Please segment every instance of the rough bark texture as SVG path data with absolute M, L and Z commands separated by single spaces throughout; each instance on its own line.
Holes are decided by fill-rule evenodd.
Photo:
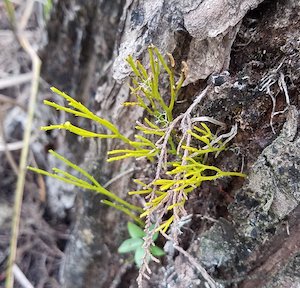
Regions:
M 88 103 L 92 101 L 87 95 L 95 94 L 98 84 L 109 81 L 106 74 L 113 56 L 114 46 L 117 39 L 119 23 L 123 9 L 124 1 L 58 1 L 53 12 L 48 30 L 49 42 L 42 53 L 43 57 L 43 73 L 48 81 L 83 102 Z M 125 219 L 122 219 L 120 214 L 100 206 L 101 198 L 92 193 L 87 192 L 78 194 L 76 205 L 76 215 L 74 231 L 66 251 L 66 260 L 62 268 L 62 279 L 64 287 L 108 287 L 118 273 L 120 262 L 116 250 L 120 242 L 124 237 Z M 85 154 L 88 169 L 92 171 L 100 183 L 104 183 L 114 175 L 113 170 L 119 171 L 118 167 L 105 167 L 105 157 L 107 149 L 105 142 L 98 146 L 91 140 L 89 153 L 84 153 L 85 148 L 79 148 L 78 139 L 73 137 L 68 140 L 77 162 Z M 107 98 L 107 104 L 103 105 L 103 110 L 109 112 L 105 116 L 111 119 L 110 111 L 112 111 L 110 105 L 116 101 L 116 95 L 119 91 L 116 84 L 114 94 Z M 53 205 L 61 206 L 63 201 L 56 201 Z M 119 195 L 126 195 L 125 189 L 119 191 Z M 58 207 L 50 208 L 51 211 L 56 211 Z M 102 269 L 104 262 L 106 268 Z M 124 188 L 129 184 L 124 183 Z M 62 190 L 67 189 L 62 185 Z
M 237 25 L 249 9 L 256 7 L 262 0 L 246 1 L 228 1 L 224 0 L 206 1 L 201 0 L 195 1 L 169 1 L 158 0 L 154 1 L 133 1 L 131 18 L 127 20 L 126 27 L 126 31 L 123 35 L 120 47 L 120 53 L 115 61 L 114 78 L 121 79 L 129 75 L 130 70 L 123 61 L 124 57 L 130 54 L 137 58 L 141 58 L 146 49 L 149 44 L 154 44 L 164 53 L 169 52 L 173 53 L 177 46 L 181 55 L 179 60 L 186 60 L 189 67 L 189 73 L 186 80 L 186 84 L 194 82 L 200 79 L 205 79 L 213 72 L 219 72 L 228 68 L 230 55 L 230 48 L 237 32 L 239 25 Z M 188 41 L 183 40 L 187 37 Z
M 190 70 L 181 99 L 186 102 L 177 105 L 176 110 L 178 114 L 183 112 L 194 96 L 200 93 L 207 77 L 212 73 L 228 69 L 231 74 L 215 74 L 209 79 L 216 84 L 202 106 L 197 109 L 196 114 L 210 116 L 229 125 L 239 123 L 239 132 L 233 144 L 239 154 L 228 150 L 222 158 L 217 158 L 214 164 L 225 170 L 234 170 L 243 164 L 248 177 L 244 184 L 240 179 L 227 179 L 202 187 L 192 195 L 187 207 L 189 213 L 195 215 L 184 231 L 181 241 L 182 247 L 194 256 L 218 282 L 221 287 L 300 287 L 299 194 L 300 136 L 299 129 L 300 6 L 298 1 L 223 1 L 219 0 L 185 1 L 111 1 L 107 0 L 89 1 L 57 1 L 49 27 L 49 43 L 43 52 L 44 74 L 48 81 L 78 98 L 87 97 L 81 101 L 94 102 L 87 96 L 94 95 L 98 104 L 93 106 L 103 117 L 120 124 L 120 129 L 130 136 L 133 132 L 127 129 L 142 115 L 133 110 L 121 108 L 120 104 L 130 98 L 127 85 L 118 83 L 113 79 L 124 80 L 130 71 L 123 60 L 129 53 L 147 63 L 144 51 L 150 43 L 156 45 L 163 52 L 173 52 L 176 62 L 187 61 Z M 135 280 L 137 272 L 132 265 L 123 264 L 116 251 L 119 244 L 125 239 L 125 218 L 116 211 L 100 206 L 100 197 L 85 192 L 78 195 L 74 231 L 68 245 L 62 276 L 65 287 L 136 287 Z M 144 287 L 205 287 L 206 283 L 184 256 L 175 254 L 166 256 L 162 266 L 153 265 L 154 275 Z M 98 143 L 91 142 L 85 163 L 102 183 L 135 165 L 130 161 L 108 165 L 105 161 L 105 154 L 115 143 L 105 142 Z M 109 187 L 124 198 L 129 188 L 130 177 L 125 177 Z M 273 133 L 270 123 L 273 104 L 277 111 L 287 109 L 272 118 Z M 215 223 L 204 219 L 198 215 L 216 218 Z

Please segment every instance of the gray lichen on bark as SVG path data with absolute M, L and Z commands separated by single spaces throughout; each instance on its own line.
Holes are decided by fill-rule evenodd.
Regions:
M 248 178 L 248 183 L 237 194 L 236 203 L 231 206 L 231 211 L 235 217 L 234 220 L 239 226 L 238 231 L 244 236 L 263 240 L 265 236 L 266 231 L 289 214 L 292 210 L 296 208 L 300 201 L 299 193 L 300 185 L 299 187 L 300 137 L 297 133 L 299 117 L 298 112 L 296 107 L 290 106 L 288 117 L 281 133 L 272 144 L 265 148 L 252 168 Z

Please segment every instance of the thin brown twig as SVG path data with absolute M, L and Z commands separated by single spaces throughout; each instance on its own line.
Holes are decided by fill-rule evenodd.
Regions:
M 164 237 L 173 243 L 173 247 L 187 258 L 194 267 L 199 271 L 201 275 L 207 283 L 208 284 L 210 288 L 217 288 L 217 285 L 213 278 L 209 275 L 205 269 L 192 255 L 176 244 L 172 238 L 170 236 L 163 232 L 161 232 Z
M 153 228 L 150 232 L 150 226 L 152 225 L 151 218 L 152 217 L 147 217 L 146 222 L 146 228 L 145 226 L 146 236 L 144 237 L 144 241 L 143 248 L 145 252 L 144 256 L 142 260 L 142 264 L 140 268 L 139 273 L 137 280 L 138 287 L 141 288 L 143 287 L 143 278 L 150 279 L 150 278 L 147 274 L 147 272 L 150 276 L 151 272 L 148 262 L 149 262 L 149 258 L 159 263 L 159 260 L 153 256 L 150 252 L 150 247 L 153 243 L 153 236 L 157 227 L 158 227 L 160 222 L 156 220 Z M 162 219 L 162 218 L 165 213 L 165 208 L 169 204 L 164 202 L 168 201 L 169 203 L 171 199 L 165 198 L 167 199 L 162 200 L 162 202 L 158 204 L 152 212 L 151 214 L 155 213 L 155 211 L 157 215 L 157 219 Z
M 177 193 L 176 191 L 176 195 L 172 197 L 167 197 L 160 202 L 157 206 L 152 208 L 147 209 L 152 209 L 148 216 L 147 214 L 145 229 L 146 235 L 144 241 L 143 248 L 145 252 L 142 263 L 137 280 L 138 286 L 139 288 L 143 288 L 143 278 L 150 279 L 146 272 L 150 275 L 151 271 L 148 264 L 149 258 L 155 261 L 159 261 L 150 253 L 150 247 L 153 243 L 153 235 L 156 229 L 161 222 L 161 220 L 166 213 L 168 206 L 172 203 L 177 203 L 179 197 L 185 197 L 184 193 Z M 207 93 L 209 86 L 207 86 L 196 98 L 186 112 L 180 115 L 172 121 L 166 129 L 164 135 L 158 140 L 159 144 L 159 148 L 161 151 L 159 156 L 158 161 L 155 178 L 148 186 L 154 186 L 151 193 L 147 196 L 150 198 L 149 203 L 155 197 L 156 187 L 153 183 L 160 178 L 162 172 L 162 168 L 166 158 L 168 142 L 172 132 L 180 120 L 181 128 L 185 137 L 186 137 L 189 145 L 191 139 L 191 135 L 185 132 L 191 128 L 192 123 L 191 118 L 191 114 L 194 108 L 200 103 Z M 155 213 L 156 214 L 154 227 L 150 232 L 150 227 L 152 223 L 151 219 Z M 183 163 L 185 163 L 188 151 L 185 150 L 183 159 Z M 175 214 L 177 210 L 175 207 L 174 214 Z M 177 219 L 180 217 L 176 214 Z M 178 238 L 175 236 L 176 242 Z
M 115 182 L 121 178 L 127 175 L 140 170 L 140 169 L 136 167 L 133 167 L 120 173 L 111 179 L 102 186 L 105 188 L 107 188 L 108 187 Z
M 22 30 L 17 24 L 14 28 L 19 42 L 22 47 L 25 51 L 30 57 L 32 62 L 32 70 L 33 76 L 31 84 L 31 91 L 28 106 L 27 122 L 25 128 L 23 137 L 24 141 L 24 145 L 21 154 L 19 169 L 20 172 L 18 177 L 15 195 L 12 225 L 12 230 L 10 246 L 10 252 L 7 269 L 6 276 L 6 288 L 13 288 L 14 279 L 13 274 L 13 266 L 15 262 L 16 257 L 17 243 L 19 231 L 20 218 L 22 202 L 25 180 L 25 174 L 27 163 L 27 159 L 28 155 L 32 124 L 35 107 L 36 100 L 37 96 L 40 72 L 41 62 L 37 54 L 33 48 L 24 34 L 23 30 L 27 23 L 22 23 Z M 9 12 L 14 11 L 11 2 L 6 0 L 7 9 Z M 33 0 L 28 0 L 26 6 L 27 7 L 33 8 Z
M 182 113 L 181 124 L 181 128 L 183 136 L 182 137 L 177 148 L 177 153 L 179 153 L 181 146 L 184 141 L 186 142 L 186 146 L 190 146 L 191 140 L 191 135 L 187 132 L 192 129 L 192 121 L 191 114 L 193 110 L 203 99 L 206 95 L 209 88 L 209 86 L 207 86 L 196 98 L 191 105 L 183 115 Z M 181 216 L 186 216 L 187 214 L 184 208 L 180 205 L 176 206 L 176 203 L 181 203 L 185 199 L 186 201 L 187 197 L 182 188 L 178 193 L 177 191 L 173 193 L 172 202 L 174 206 L 174 223 L 179 223 Z M 182 166 L 186 165 L 189 152 L 186 148 L 184 151 L 181 164 Z M 175 243 L 178 244 L 178 232 L 175 228 L 172 236 Z M 178 173 L 174 178 L 181 178 L 181 173 Z
M 162 167 L 164 162 L 165 156 L 167 150 L 167 146 L 169 138 L 173 130 L 179 121 L 180 120 L 184 117 L 184 114 L 183 114 L 179 116 L 172 121 L 166 131 L 163 137 L 163 142 L 160 148 L 161 150 L 160 156 L 159 156 L 155 179 L 152 182 L 160 178 Z

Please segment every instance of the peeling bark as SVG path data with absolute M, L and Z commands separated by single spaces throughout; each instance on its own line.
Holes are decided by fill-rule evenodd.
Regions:
M 124 63 L 123 59 L 129 55 L 133 55 L 136 58 L 142 58 L 146 49 L 149 44 L 154 44 L 164 53 L 169 52 L 173 52 L 178 45 L 178 34 L 185 34 L 191 36 L 191 43 L 186 43 L 187 47 L 183 49 L 188 52 L 186 60 L 189 67 L 189 73 L 184 85 L 195 82 L 200 79 L 205 79 L 212 73 L 228 69 L 231 47 L 239 27 L 239 22 L 249 10 L 254 8 L 263 0 L 244 0 L 236 1 L 218 0 L 180 1 L 182 0 L 170 1 L 157 0 L 155 1 L 141 1 L 133 2 L 130 19 L 126 22 L 127 31 L 123 35 L 118 56 L 114 64 L 114 78 L 121 80 L 128 76 L 130 71 L 129 67 Z

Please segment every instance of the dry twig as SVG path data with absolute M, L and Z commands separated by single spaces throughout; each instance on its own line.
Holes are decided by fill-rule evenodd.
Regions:
M 15 23 L 14 29 L 19 42 L 22 47 L 30 57 L 32 62 L 32 77 L 30 99 L 29 98 L 27 121 L 23 137 L 24 141 L 24 145 L 22 149 L 19 167 L 20 172 L 18 177 L 15 195 L 13 216 L 12 225 L 12 230 L 10 248 L 6 278 L 6 288 L 13 288 L 14 279 L 13 278 L 13 268 L 15 263 L 17 246 L 17 242 L 19 230 L 20 217 L 25 179 L 25 174 L 31 134 L 31 130 L 34 111 L 38 89 L 41 62 L 38 56 L 23 32 L 25 28 L 33 7 L 34 0 L 27 0 L 24 17 L 19 22 L 23 25 L 20 27 L 15 20 L 13 4 L 8 0 L 4 0 L 13 26 Z
M 150 253 L 150 248 L 153 243 L 153 236 L 167 210 L 167 206 L 180 202 L 182 198 L 187 196 L 181 191 L 178 193 L 169 193 L 170 197 L 167 197 L 160 202 L 151 212 L 147 217 L 145 226 L 146 236 L 144 239 L 144 243 L 143 247 L 145 252 L 137 281 L 139 288 L 142 288 L 143 284 L 142 285 L 143 278 L 149 279 L 147 273 L 152 274 L 148 264 L 149 258 L 156 262 L 160 261 Z M 152 183 L 160 178 L 162 174 L 162 170 L 167 157 L 167 145 L 172 132 L 178 123 L 180 123 L 180 127 L 182 131 L 183 135 L 179 145 L 180 146 L 185 140 L 188 146 L 191 140 L 191 135 L 186 132 L 191 129 L 192 125 L 191 114 L 193 110 L 202 100 L 206 96 L 209 86 L 207 86 L 196 98 L 186 112 L 180 115 L 171 122 L 168 127 L 167 126 L 164 136 L 155 144 L 162 143 L 159 147 L 161 150 L 156 171 L 155 177 Z M 181 216 L 186 214 L 184 208 L 180 207 L 174 207 L 175 221 L 179 222 Z M 155 196 L 156 188 L 154 185 L 152 192 L 147 196 L 152 200 Z M 184 165 L 188 151 L 184 150 L 183 164 Z M 174 232 L 173 238 L 178 244 L 177 235 L 178 233 Z M 153 222 L 151 218 L 155 218 L 154 224 L 155 222 L 154 228 L 150 229 Z
M 260 91 L 263 91 L 270 96 L 272 103 L 272 110 L 270 120 L 270 124 L 273 134 L 276 134 L 275 130 L 273 126 L 273 119 L 275 115 L 281 114 L 287 111 L 287 110 L 290 105 L 290 99 L 286 83 L 284 74 L 280 71 L 284 63 L 284 59 L 275 70 L 273 70 L 261 80 L 261 84 Z M 278 94 L 274 95 L 275 94 L 271 91 L 271 87 L 277 82 L 278 85 L 281 91 L 283 91 L 285 98 L 287 106 L 286 108 L 280 111 L 276 111 L 276 98 Z
M 176 244 L 172 238 L 165 233 L 163 232 L 161 232 L 164 237 L 173 243 L 173 247 L 178 251 L 184 255 L 195 268 L 199 271 L 201 275 L 208 284 L 210 288 L 216 288 L 217 286 L 216 282 L 214 280 L 207 272 L 203 266 L 199 263 L 197 261 L 194 257 L 182 248 Z

